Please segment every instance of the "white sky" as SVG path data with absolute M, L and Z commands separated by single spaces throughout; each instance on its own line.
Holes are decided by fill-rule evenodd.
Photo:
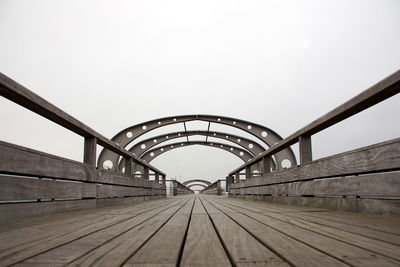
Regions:
M 0 0 L 0 71 L 20 83 L 109 138 L 128 126 L 160 117 L 187 114 L 211 114 L 234 117 L 255 122 L 269 127 L 285 137 L 399 69 L 400 65 L 400 0 L 274 1 L 233 0 L 173 1 L 113 1 Z M 313 154 L 318 158 L 400 136 L 399 118 L 400 97 L 397 96 L 313 137 Z M 81 138 L 0 97 L 1 140 L 10 142 L 81 161 L 83 142 Z M 181 181 L 194 178 L 213 180 L 223 177 L 242 162 L 227 152 L 206 147 L 192 146 L 164 154 L 151 163 Z

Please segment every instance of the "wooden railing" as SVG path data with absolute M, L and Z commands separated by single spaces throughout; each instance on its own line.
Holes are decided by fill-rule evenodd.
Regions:
M 7 220 L 62 211 L 89 208 L 108 205 L 125 204 L 144 199 L 165 197 L 165 185 L 159 182 L 160 177 L 164 182 L 166 174 L 153 166 L 139 159 L 134 155 L 117 144 L 96 132 L 84 124 L 6 76 L 0 73 L 0 95 L 84 137 L 83 162 L 74 161 L 13 144 L 0 141 L 0 220 Z M 126 158 L 125 173 L 119 173 L 108 171 L 96 166 L 97 145 L 102 146 Z M 143 166 L 147 174 L 151 170 L 155 177 L 155 181 L 149 181 L 148 175 L 142 179 L 133 178 L 132 167 L 134 163 Z
M 375 213 L 400 214 L 400 139 L 396 139 L 314 161 L 312 159 L 311 136 L 400 92 L 400 70 L 323 116 L 279 142 L 257 157 L 229 173 L 228 180 L 229 195 L 286 203 Z M 299 150 L 300 165 L 281 171 L 271 172 L 270 163 L 272 155 L 298 142 Z M 263 172 L 260 177 L 252 177 L 251 166 L 261 161 Z M 245 170 L 246 181 L 240 181 L 240 173 Z
M 173 195 L 176 196 L 180 195 L 193 194 L 194 192 L 189 188 L 183 184 L 178 181 L 174 180 L 173 181 Z
M 213 183 L 207 186 L 207 187 L 200 191 L 201 194 L 209 194 L 218 195 L 222 195 L 223 191 L 221 184 L 221 181 L 223 180 L 218 180 Z

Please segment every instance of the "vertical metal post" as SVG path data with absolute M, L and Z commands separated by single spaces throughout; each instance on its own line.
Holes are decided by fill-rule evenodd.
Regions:
M 97 139 L 94 137 L 85 137 L 84 142 L 84 152 L 83 161 L 84 163 L 92 166 L 96 166 L 96 157 Z
M 312 147 L 311 136 L 300 136 L 299 138 L 299 142 L 300 160 L 300 164 L 303 165 L 311 161 L 312 161 Z
M 235 173 L 235 183 L 240 183 L 240 175 L 239 171 Z
M 158 172 L 155 172 L 155 182 L 158 183 L 159 183 L 159 176 L 160 176 Z

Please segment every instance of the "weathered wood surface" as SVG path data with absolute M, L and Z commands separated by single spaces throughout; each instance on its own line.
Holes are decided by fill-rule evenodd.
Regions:
M 204 195 L 196 196 L 192 195 L 142 202 L 134 205 L 102 208 L 56 214 L 8 223 L 0 224 L 0 266 L 14 265 L 19 266 L 166 266 L 348 266 L 400 266 L 400 217 L 377 216 L 296 206 L 291 206 Z
M 165 197 L 166 185 L 147 180 L 127 177 L 123 174 L 104 170 L 98 170 L 93 166 L 8 143 L 0 141 L 0 221 L 11 220 L 38 215 L 89 208 L 101 207 L 120 204 L 127 204 L 150 198 L 156 198 Z
M 98 144 L 122 156 L 130 158 L 137 163 L 163 175 L 165 174 L 153 166 L 147 163 L 142 161 L 130 152 L 126 150 L 114 142 L 103 136 L 83 123 L 47 101 L 2 73 L 0 73 L 0 95 L 34 112 L 56 123 L 61 126 L 74 132 L 86 138 L 95 138 Z M 94 163 L 93 158 L 91 163 Z
M 292 204 L 362 212 L 381 214 L 400 214 L 400 138 L 354 150 L 325 158 L 307 163 L 301 166 L 266 174 L 261 177 L 254 177 L 238 183 L 230 184 L 230 196 Z
M 163 188 L 162 184 L 153 183 L 143 179 L 132 179 L 124 176 L 123 174 L 110 171 L 96 169 L 92 166 L 75 161 L 53 155 L 35 150 L 0 141 L 0 173 L 8 173 L 12 174 L 43 177 L 59 179 L 66 179 L 85 182 L 91 182 L 129 186 L 134 186 L 148 188 Z
M 345 176 L 369 173 L 374 172 L 381 172 L 400 169 L 400 138 L 342 153 L 310 162 L 303 166 L 290 168 L 286 170 L 269 173 L 261 177 L 253 177 L 246 181 L 245 187 L 265 185 L 314 179 Z M 235 188 L 236 184 L 232 184 L 231 187 Z
M 397 71 L 361 93 L 307 125 L 271 147 L 271 148 L 229 173 L 229 176 L 233 175 L 241 170 L 245 169 L 247 165 L 252 165 L 260 161 L 265 157 L 269 157 L 298 142 L 299 138 L 304 137 L 308 137 L 350 117 L 374 105 L 399 93 L 400 91 L 400 70 Z M 302 159 L 310 160 L 310 154 L 307 156 L 301 155 Z M 303 150 L 305 148 L 300 145 Z

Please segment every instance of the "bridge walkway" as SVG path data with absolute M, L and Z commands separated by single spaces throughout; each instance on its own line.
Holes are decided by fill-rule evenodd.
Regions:
M 280 266 L 400 266 L 400 221 L 398 217 L 388 217 L 306 207 L 284 205 L 261 202 L 254 202 L 233 198 L 198 195 L 188 195 L 171 198 L 147 201 L 128 206 L 110 207 L 54 214 L 28 219 L 0 224 L 0 266 L 14 265 L 19 266 L 122 266 Z

